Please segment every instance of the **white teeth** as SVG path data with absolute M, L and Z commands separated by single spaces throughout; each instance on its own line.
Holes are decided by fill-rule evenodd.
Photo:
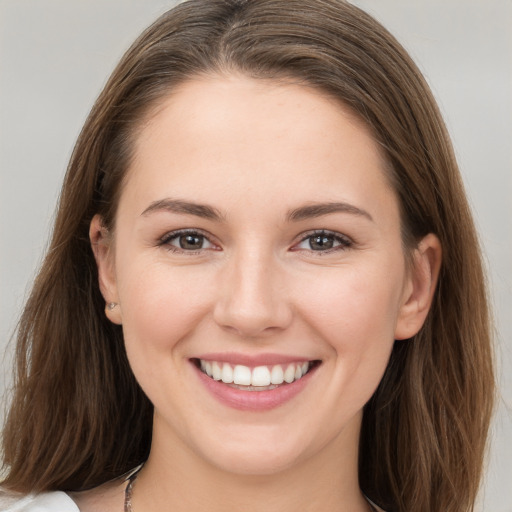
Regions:
M 284 383 L 291 383 L 303 377 L 309 370 L 310 366 L 309 362 L 288 364 L 284 370 L 282 365 L 264 366 L 260 366 L 252 368 L 244 365 L 235 365 L 234 368 L 229 363 L 223 362 L 199 360 L 201 370 L 212 379 L 236 386 L 241 389 L 254 390 L 262 390 L 271 386 L 275 387 Z
M 238 365 L 234 367 L 233 376 L 233 383 L 240 385 L 247 385 L 245 386 L 251 385 L 251 372 L 250 368 L 242 365 Z
M 284 373 L 284 381 L 288 383 L 292 383 L 295 379 L 295 366 L 291 364 L 292 365 L 289 365 Z
M 284 373 L 282 367 L 279 365 L 277 365 L 272 368 L 271 377 L 271 383 L 274 384 L 282 384 L 284 381 Z
M 222 374 L 221 378 L 222 382 L 227 383 L 233 383 L 233 370 L 229 364 L 228 363 L 224 363 L 222 369 Z
M 213 362 L 212 365 L 212 376 L 214 380 L 221 380 L 222 378 L 222 371 L 221 367 L 218 362 Z
M 260 366 L 254 368 L 252 372 L 252 378 L 251 382 L 252 386 L 269 386 L 271 383 L 271 376 L 268 367 L 264 366 Z

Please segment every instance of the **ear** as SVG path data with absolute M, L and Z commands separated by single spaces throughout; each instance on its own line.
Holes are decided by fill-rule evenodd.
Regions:
M 420 330 L 426 318 L 430 308 L 438 279 L 442 258 L 442 249 L 439 239 L 433 234 L 428 234 L 422 239 L 413 253 L 412 264 L 406 284 L 401 308 L 399 312 L 395 333 L 395 340 L 412 338 Z
M 112 246 L 113 242 L 110 234 L 103 224 L 101 216 L 97 214 L 93 218 L 90 225 L 89 234 L 92 249 L 97 265 L 100 290 L 106 303 L 105 312 L 110 321 L 116 324 L 122 324 L 121 308 L 119 302 L 115 272 L 114 251 Z

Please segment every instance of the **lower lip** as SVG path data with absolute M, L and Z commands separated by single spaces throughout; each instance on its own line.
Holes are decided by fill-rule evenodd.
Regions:
M 291 400 L 303 390 L 307 386 L 316 370 L 316 366 L 311 369 L 306 375 L 290 384 L 284 384 L 271 390 L 263 391 L 247 391 L 231 387 L 221 381 L 217 381 L 209 377 L 193 363 L 192 364 L 200 380 L 210 393 L 223 404 L 235 409 L 247 411 L 261 411 L 270 410 L 283 405 Z

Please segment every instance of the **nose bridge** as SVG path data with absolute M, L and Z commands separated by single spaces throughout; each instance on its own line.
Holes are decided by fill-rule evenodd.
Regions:
M 244 336 L 257 336 L 285 328 L 291 320 L 291 310 L 287 300 L 283 280 L 283 276 L 275 256 L 267 249 L 253 245 L 248 245 L 237 250 L 231 255 L 224 269 L 220 291 L 220 296 L 215 309 L 215 318 L 218 324 L 231 329 Z

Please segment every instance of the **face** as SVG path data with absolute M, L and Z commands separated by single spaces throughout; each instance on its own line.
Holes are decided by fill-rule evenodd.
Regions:
M 105 300 L 120 304 L 107 315 L 123 327 L 127 352 L 133 372 L 155 408 L 153 450 L 181 450 L 212 466 L 237 473 L 264 474 L 280 471 L 316 457 L 340 457 L 340 453 L 356 454 L 362 409 L 375 390 L 385 370 L 395 338 L 411 337 L 424 321 L 417 308 L 417 279 L 407 271 L 401 240 L 398 201 L 387 179 L 379 149 L 364 125 L 334 101 L 308 88 L 234 76 L 202 78 L 185 83 L 170 95 L 138 135 L 134 160 L 121 195 L 114 234 L 104 237 L 97 217 L 91 227 Z

